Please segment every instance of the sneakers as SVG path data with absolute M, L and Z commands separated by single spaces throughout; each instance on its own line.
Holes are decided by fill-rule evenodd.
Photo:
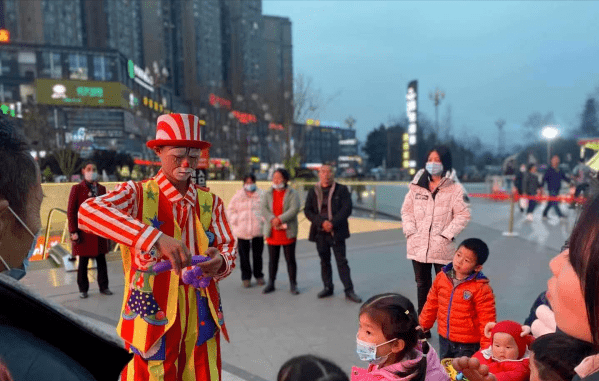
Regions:
M 346 297 L 345 295 L 346 300 L 356 303 L 361 303 L 362 301 L 362 299 L 353 291 L 350 291 L 346 292 Z
M 290 286 L 290 293 L 293 295 L 298 295 L 299 293 L 298 289 L 297 288 L 297 284 L 293 283 Z
M 79 297 L 82 299 L 84 299 L 88 298 L 88 293 L 86 292 L 81 292 Z
M 249 280 L 243 280 L 242 283 L 244 288 L 250 288 L 251 286 L 251 281 Z
M 104 289 L 106 290 L 101 290 L 100 293 L 104 295 L 109 295 L 107 296 L 113 295 L 113 292 L 109 289 Z
M 260 279 L 256 279 L 256 281 L 257 285 L 262 286 L 266 285 L 265 284 L 265 282 L 263 278 L 258 278 Z
M 528 213 L 526 217 L 527 222 L 528 221 L 531 221 L 532 223 L 533 219 L 533 215 L 532 213 Z
M 317 297 L 320 298 L 325 298 L 333 295 L 334 292 L 332 288 L 329 288 L 325 287 L 322 291 L 317 294 Z

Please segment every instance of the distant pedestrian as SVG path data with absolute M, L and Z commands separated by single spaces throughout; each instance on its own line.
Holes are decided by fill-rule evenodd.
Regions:
M 561 188 L 561 181 L 569 182 L 571 180 L 559 169 L 560 159 L 558 155 L 554 155 L 551 159 L 551 167 L 546 171 L 541 184 L 541 189 L 546 183 L 548 190 L 549 196 L 554 197 L 558 196 Z M 565 217 L 560 210 L 558 201 L 548 201 L 543 213 L 543 219 L 547 219 L 550 208 L 554 208 L 559 218 L 563 219 Z
M 586 165 L 584 158 L 581 158 L 579 163 L 573 170 L 573 179 L 575 187 L 576 187 L 574 195 L 575 198 L 579 197 L 581 194 L 585 197 L 589 198 L 589 190 L 591 179 L 592 173 L 590 167 Z M 574 200 L 569 207 L 573 209 L 575 206 Z
M 525 163 L 520 165 L 519 171 L 515 174 L 514 185 L 514 191 L 519 195 L 524 195 L 524 178 L 526 174 L 527 168 Z M 520 198 L 518 203 L 521 214 L 527 209 L 528 203 L 525 198 Z
M 434 266 L 435 273 L 439 273 L 443 266 L 451 261 L 455 251 L 454 239 L 466 226 L 470 219 L 470 210 L 464 201 L 462 188 L 450 178 L 452 171 L 452 160 L 450 151 L 444 146 L 438 146 L 429 152 L 425 169 L 421 169 L 415 176 L 409 186 L 409 190 L 404 200 L 401 213 L 404 233 L 407 239 L 407 258 L 412 260 L 417 288 L 418 304 L 418 313 L 421 312 L 432 284 L 431 267 Z
M 331 296 L 334 290 L 331 261 L 331 248 L 334 254 L 340 279 L 343 283 L 346 299 L 358 303 L 362 301 L 360 297 L 355 294 L 350 274 L 350 270 L 346 256 L 346 249 L 345 240 L 350 237 L 348 219 L 352 212 L 352 205 L 351 194 L 346 186 L 335 182 L 333 168 L 329 165 L 322 165 L 319 171 L 319 183 L 308 192 L 304 211 L 306 216 L 311 222 L 309 241 L 316 242 L 316 246 L 321 262 L 321 274 L 324 285 L 324 289 L 318 294 L 319 298 Z
M 227 215 L 234 235 L 237 239 L 240 262 L 242 283 L 245 288 L 251 287 L 251 278 L 253 273 L 257 284 L 261 286 L 265 284 L 264 280 L 262 255 L 264 246 L 263 227 L 263 221 L 260 209 L 260 203 L 263 192 L 256 185 L 256 177 L 252 174 L 247 174 L 243 180 L 243 188 L 237 191 L 230 202 L 227 211 Z M 253 270 L 250 261 L 250 248 L 252 252 L 253 266 Z
M 288 186 L 290 179 L 289 172 L 284 169 L 280 168 L 273 173 L 272 186 L 263 196 L 261 202 L 261 213 L 265 221 L 263 232 L 268 245 L 269 257 L 269 281 L 262 293 L 272 293 L 275 289 L 275 283 L 281 246 L 287 263 L 290 285 L 290 292 L 295 295 L 299 294 L 297 287 L 297 266 L 295 252 L 298 229 L 298 215 L 300 207 L 299 197 L 296 191 Z
M 538 177 L 536 164 L 532 163 L 528 165 L 528 171 L 524 179 L 524 189 L 525 195 L 535 197 L 541 195 L 541 190 Z M 529 198 L 528 201 L 527 217 L 525 218 L 529 221 L 533 221 L 533 213 L 535 209 L 538 202 L 537 200 Z
M 81 298 L 87 298 L 89 289 L 88 270 L 89 258 L 95 259 L 97 268 L 97 276 L 100 292 L 105 295 L 113 295 L 108 286 L 108 279 L 106 257 L 108 250 L 108 240 L 93 234 L 82 231 L 79 227 L 78 220 L 78 214 L 81 204 L 89 198 L 92 198 L 106 194 L 106 188 L 98 182 L 98 174 L 96 165 L 92 162 L 86 162 L 81 170 L 84 180 L 72 187 L 69 199 L 67 212 L 68 218 L 70 236 L 72 244 L 72 254 L 79 257 L 77 282 Z

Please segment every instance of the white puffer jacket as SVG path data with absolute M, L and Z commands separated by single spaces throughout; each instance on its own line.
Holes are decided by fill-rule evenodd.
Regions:
M 263 220 L 260 209 L 260 202 L 263 191 L 259 189 L 249 195 L 244 189 L 240 189 L 235 193 L 230 202 L 227 211 L 227 215 L 228 221 L 233 231 L 234 237 L 242 239 L 249 240 L 255 237 L 262 236 Z
M 403 230 L 407 240 L 407 258 L 423 263 L 429 263 L 446 264 L 451 262 L 456 248 L 452 240 L 466 227 L 470 219 L 470 211 L 468 205 L 464 202 L 462 187 L 454 182 L 448 177 L 444 177 L 438 187 L 434 199 L 431 190 L 422 186 L 429 183 L 422 176 L 427 176 L 424 170 L 420 170 L 409 185 L 409 190 L 405 198 L 402 208 L 402 218 Z

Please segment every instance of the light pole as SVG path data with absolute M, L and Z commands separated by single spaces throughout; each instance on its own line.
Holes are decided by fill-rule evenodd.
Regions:
M 441 101 L 445 96 L 444 92 L 436 88 L 435 92 L 433 93 L 429 93 L 429 98 L 434 101 L 435 111 L 436 131 L 437 137 L 437 141 L 439 138 L 439 133 L 438 112 L 438 107 Z
M 545 126 L 542 131 L 542 136 L 547 139 L 547 163 L 551 162 L 550 161 L 551 155 L 551 141 L 559 134 L 559 130 L 556 127 L 552 126 Z

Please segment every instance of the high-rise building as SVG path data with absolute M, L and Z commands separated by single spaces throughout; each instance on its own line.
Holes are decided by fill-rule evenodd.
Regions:
M 244 96 L 260 92 L 262 53 L 262 7 L 261 0 L 220 0 L 222 12 L 221 23 L 223 43 L 223 77 L 228 95 L 234 97 L 240 95 Z
M 280 123 L 288 123 L 293 122 L 293 81 L 292 58 L 291 21 L 287 18 L 271 16 L 263 16 L 263 43 L 262 50 L 263 58 L 261 76 L 261 83 L 263 96 L 271 108 L 271 113 L 274 119 Z

